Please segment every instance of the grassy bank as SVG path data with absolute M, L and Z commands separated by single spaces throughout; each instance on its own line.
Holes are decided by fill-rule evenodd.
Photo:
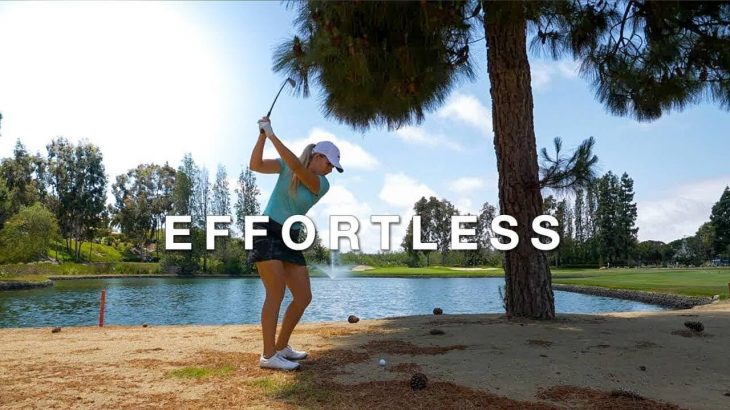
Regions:
M 118 262 L 114 263 L 83 264 L 75 263 L 64 263 L 60 264 L 48 263 L 18 264 L 14 264 L 0 265 L 0 280 L 9 281 L 45 281 L 51 276 L 107 275 L 126 275 L 159 274 L 160 270 L 158 263 Z
M 729 297 L 730 268 L 693 268 L 673 269 L 646 268 L 642 269 L 552 269 L 553 282 L 557 284 L 595 286 L 613 289 L 624 289 L 665 293 L 692 296 L 707 296 L 720 295 L 724 300 Z M 103 275 L 107 274 L 120 275 L 160 274 L 159 263 L 114 262 L 90 264 L 66 263 L 59 264 L 45 263 L 0 265 L 0 281 L 14 280 L 19 281 L 45 281 L 50 276 Z M 457 268 L 436 266 L 419 268 L 399 267 L 383 267 L 351 272 L 349 276 L 385 278 L 390 277 L 436 278 L 475 277 L 504 277 L 503 269 L 485 267 L 465 270 Z M 325 274 L 310 266 L 312 276 L 325 276 Z
M 730 268 L 687 268 L 683 269 L 621 269 L 599 270 L 553 270 L 553 282 L 561 284 L 596 286 L 614 289 L 625 289 L 676 294 L 691 296 L 708 296 L 719 295 L 724 299 L 728 298 L 728 284 L 730 280 Z
M 728 298 L 728 284 L 730 280 L 730 268 L 685 268 L 681 269 L 663 268 L 625 269 L 556 269 L 551 269 L 554 283 L 575 285 L 596 286 L 614 289 L 624 289 L 665 293 L 693 296 L 708 296 L 719 295 L 724 299 Z M 463 270 L 447 267 L 430 267 L 420 268 L 398 267 L 377 268 L 351 273 L 355 277 L 502 277 L 504 273 L 502 268 L 486 268 Z
M 387 267 L 375 268 L 357 272 L 353 272 L 351 276 L 360 277 L 502 277 L 504 274 L 502 268 L 471 268 L 465 269 L 436 266 L 434 267 L 420 267 L 416 268 L 404 267 Z

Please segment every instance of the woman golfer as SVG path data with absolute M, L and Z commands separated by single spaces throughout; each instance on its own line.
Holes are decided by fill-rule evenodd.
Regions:
M 254 223 L 255 229 L 267 229 L 266 237 L 255 237 L 251 256 L 266 289 L 266 297 L 262 308 L 261 319 L 263 338 L 263 353 L 260 359 L 260 367 L 288 370 L 297 369 L 300 365 L 294 361 L 306 358 L 307 353 L 295 350 L 289 345 L 289 337 L 311 300 L 310 279 L 303 254 L 286 246 L 282 238 L 282 225 L 291 215 L 303 215 L 329 191 L 329 183 L 325 176 L 335 168 L 342 173 L 339 150 L 332 142 L 326 141 L 308 145 L 298 159 L 276 136 L 267 117 L 263 117 L 258 123 L 260 133 L 252 152 L 249 166 L 251 170 L 266 174 L 278 173 L 279 177 L 264 212 L 269 218 L 269 223 Z M 287 308 L 279 334 L 276 339 L 277 321 L 286 286 L 290 289 L 293 299 Z M 281 159 L 263 159 L 263 150 L 267 138 L 271 141 Z M 292 239 L 297 240 L 299 231 L 293 227 L 290 233 Z

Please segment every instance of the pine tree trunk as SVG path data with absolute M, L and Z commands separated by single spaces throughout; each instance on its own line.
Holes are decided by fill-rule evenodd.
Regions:
M 530 71 L 526 50 L 526 20 L 523 2 L 491 2 L 486 5 L 485 22 L 488 68 L 491 89 L 494 141 L 499 177 L 499 197 L 501 214 L 514 216 L 519 226 L 511 228 L 519 235 L 519 244 L 515 249 L 505 252 L 504 266 L 506 286 L 505 304 L 507 316 L 541 319 L 551 319 L 555 317 L 554 300 L 551 284 L 551 275 L 546 254 L 532 246 L 530 238 L 536 237 L 531 228 L 532 220 L 542 213 L 542 199 L 540 191 L 536 146 L 533 121 L 533 102 Z

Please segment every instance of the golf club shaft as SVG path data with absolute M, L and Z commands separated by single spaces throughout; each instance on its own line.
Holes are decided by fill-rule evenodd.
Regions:
M 278 98 L 284 87 L 289 81 L 288 78 L 282 85 L 280 88 L 280 89 L 276 95 L 268 112 L 266 116 L 266 118 L 269 118 L 275 104 Z M 260 129 L 261 134 L 262 133 L 264 132 L 263 129 Z

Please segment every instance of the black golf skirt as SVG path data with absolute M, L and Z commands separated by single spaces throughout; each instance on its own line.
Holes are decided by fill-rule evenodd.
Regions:
M 267 236 L 257 236 L 253 238 L 253 248 L 249 255 L 249 261 L 252 263 L 270 260 L 279 260 L 299 265 L 306 266 L 306 261 L 302 251 L 290 249 L 284 242 L 282 238 L 282 225 L 277 222 L 270 219 L 269 222 L 262 223 L 257 222 L 252 225 L 256 229 L 266 229 Z M 300 230 L 292 228 L 290 231 L 290 238 L 296 242 L 298 241 Z

